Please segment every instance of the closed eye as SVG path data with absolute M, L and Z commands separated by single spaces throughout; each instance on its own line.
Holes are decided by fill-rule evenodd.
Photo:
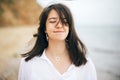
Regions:
M 51 23 L 56 23 L 56 21 L 48 21 Z

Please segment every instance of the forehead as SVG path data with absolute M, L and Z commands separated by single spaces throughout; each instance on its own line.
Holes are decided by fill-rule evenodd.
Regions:
M 48 16 L 48 20 L 50 18 L 59 18 L 59 16 L 56 10 L 52 9 L 49 14 Z

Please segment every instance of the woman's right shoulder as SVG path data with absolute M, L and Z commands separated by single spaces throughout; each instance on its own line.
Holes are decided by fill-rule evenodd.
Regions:
M 22 59 L 21 57 L 20 64 L 20 69 L 27 71 L 29 71 L 32 67 L 31 61 L 25 61 L 25 57 L 23 57 Z
M 27 61 L 25 59 L 28 57 L 22 57 L 20 61 L 21 66 L 22 65 L 27 65 L 25 66 L 29 65 L 29 66 L 34 64 L 39 61 L 40 61 L 40 57 L 38 56 L 36 56 L 31 59 Z
M 22 57 L 20 61 L 20 65 L 28 65 L 29 63 L 29 61 L 25 61 L 25 58 L 27 57 Z
M 28 78 L 30 77 L 31 69 L 32 71 L 31 66 L 28 60 L 26 63 L 25 58 L 21 58 L 20 62 L 19 73 L 18 80 L 28 80 Z

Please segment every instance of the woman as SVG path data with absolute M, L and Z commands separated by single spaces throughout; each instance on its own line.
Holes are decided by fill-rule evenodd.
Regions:
M 35 44 L 32 50 L 27 53 L 22 55 L 24 57 L 21 61 L 19 73 L 19 80 L 97 80 L 96 77 L 96 73 L 95 68 L 92 62 L 89 58 L 86 57 L 86 49 L 84 45 L 78 37 L 75 30 L 74 25 L 73 19 L 70 10 L 65 5 L 61 4 L 57 3 L 59 4 L 53 4 L 45 8 L 41 14 L 40 19 L 40 25 L 38 29 L 38 33 L 33 36 L 36 37 L 37 37 L 36 40 Z

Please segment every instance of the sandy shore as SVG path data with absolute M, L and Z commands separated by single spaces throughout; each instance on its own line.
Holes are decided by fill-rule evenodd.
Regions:
M 17 80 L 18 75 L 18 71 L 20 59 L 19 51 L 21 47 L 25 45 L 32 37 L 32 34 L 36 33 L 35 32 L 35 28 L 37 28 L 33 26 L 33 27 L 26 26 L 24 27 L 12 27 L 12 28 L 10 27 L 0 28 L 0 55 L 1 53 L 0 60 L 0 80 Z
M 20 59 L 19 52 L 20 48 L 32 38 L 32 34 L 34 34 L 36 29 L 36 27 L 31 27 L 25 26 L 27 27 L 14 27 L 12 28 L 8 27 L 4 28 L 0 28 L 0 55 L 1 53 L 0 60 L 0 80 L 17 80 L 18 74 L 19 63 Z M 120 66 L 119 62 L 120 58 L 120 54 L 119 53 L 117 54 L 110 54 L 104 53 L 101 51 L 93 50 L 91 47 L 90 50 L 90 55 L 92 59 L 95 64 L 97 72 L 98 78 L 98 80 L 120 80 Z

